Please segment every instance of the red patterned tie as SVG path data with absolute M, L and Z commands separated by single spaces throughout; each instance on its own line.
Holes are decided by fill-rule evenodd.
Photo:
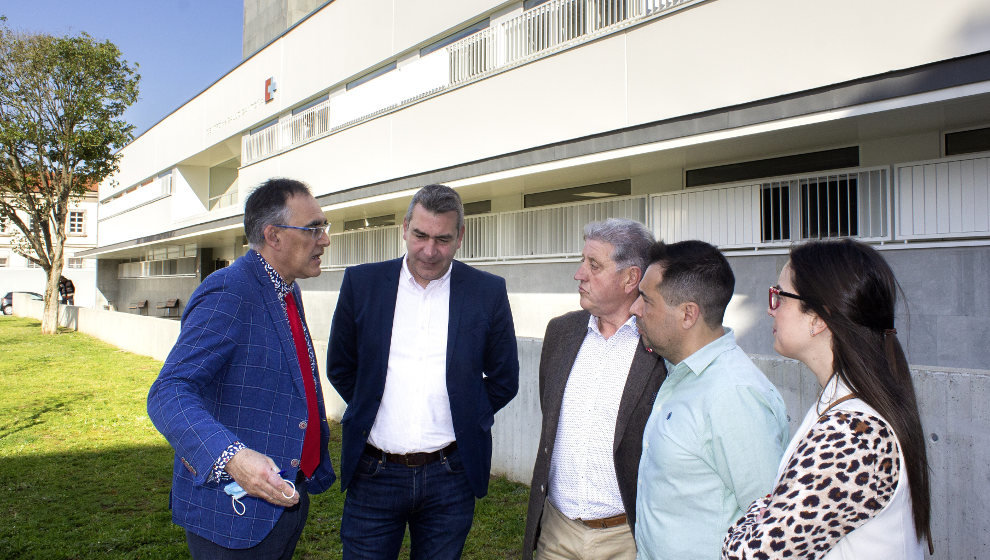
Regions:
M 304 384 L 308 415 L 300 467 L 303 473 L 310 478 L 320 462 L 320 422 L 318 412 L 318 404 L 311 361 L 303 327 L 293 293 L 289 292 L 285 297 L 286 308 Z

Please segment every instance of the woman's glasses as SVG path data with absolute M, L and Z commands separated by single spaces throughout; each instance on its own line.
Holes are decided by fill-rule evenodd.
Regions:
M 779 308 L 782 296 L 795 299 L 805 301 L 803 297 L 789 292 L 783 291 L 779 288 L 775 286 L 771 286 L 769 289 L 769 306 L 770 310 L 775 310 Z

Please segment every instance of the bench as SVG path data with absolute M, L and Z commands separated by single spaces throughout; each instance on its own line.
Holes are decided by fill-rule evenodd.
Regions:
M 179 298 L 171 299 L 164 302 L 159 302 L 156 306 L 157 309 L 162 310 L 161 315 L 165 317 L 174 317 L 178 316 L 178 310 Z
M 148 300 L 139 300 L 141 301 L 130 302 L 129 309 L 139 310 L 139 313 L 142 309 L 146 310 L 148 305 Z

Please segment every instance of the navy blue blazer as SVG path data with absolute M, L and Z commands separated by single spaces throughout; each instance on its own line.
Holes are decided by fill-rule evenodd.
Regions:
M 183 313 L 181 332 L 148 396 L 148 413 L 157 429 L 164 435 L 175 451 L 170 507 L 174 523 L 223 547 L 239 549 L 254 546 L 267 536 L 283 512 L 283 508 L 251 496 L 241 499 L 247 508 L 243 516 L 236 515 L 223 488 L 227 483 L 206 482 L 212 467 L 224 451 L 235 441 L 272 458 L 288 480 L 296 479 L 308 415 L 303 382 L 291 330 L 271 279 L 253 250 L 229 266 L 210 275 L 193 293 Z M 316 384 L 321 424 L 321 458 L 319 466 L 307 483 L 310 494 L 324 491 L 336 480 L 327 449 L 329 432 L 318 374 Z M 305 322 L 298 285 L 293 288 Z
M 504 279 L 453 260 L 451 274 L 446 373 L 447 387 L 456 440 L 472 490 L 477 497 L 486 496 L 491 464 L 491 430 L 495 414 L 517 394 L 519 368 L 515 334 Z M 341 489 L 346 489 L 354 473 L 377 415 L 384 389 L 402 258 L 352 267 L 346 270 L 331 327 L 327 363 L 327 374 L 330 382 L 348 405 L 342 419 Z

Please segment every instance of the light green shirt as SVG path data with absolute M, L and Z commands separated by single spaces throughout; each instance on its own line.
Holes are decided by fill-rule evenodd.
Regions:
M 645 429 L 638 479 L 635 536 L 639 559 L 695 559 L 718 560 L 722 541 L 730 525 L 743 515 L 752 501 L 770 492 L 789 432 L 785 407 L 779 392 L 736 344 L 733 331 L 725 327 L 725 334 L 676 365 L 667 362 L 668 374 L 659 391 Z

